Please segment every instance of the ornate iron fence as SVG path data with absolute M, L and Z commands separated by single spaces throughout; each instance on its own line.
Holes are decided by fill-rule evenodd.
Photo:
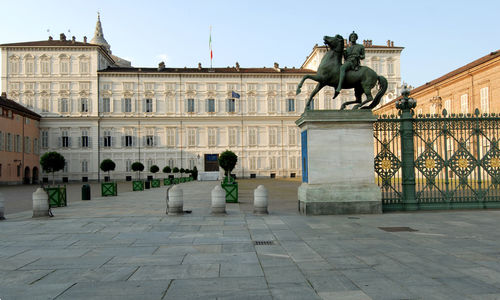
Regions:
M 441 209 L 500 208 L 500 152 L 498 143 L 500 134 L 500 116 L 496 114 L 480 114 L 478 110 L 472 115 L 448 115 L 444 110 L 442 115 L 427 115 L 414 118 L 411 111 L 412 107 L 403 107 L 399 117 L 382 117 L 374 124 L 375 152 L 375 169 L 377 181 L 382 190 L 383 211 Z

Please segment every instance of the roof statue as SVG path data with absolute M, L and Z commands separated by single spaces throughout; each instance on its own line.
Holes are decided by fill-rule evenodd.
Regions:
M 98 19 L 96 25 L 94 36 L 90 42 L 93 44 L 101 45 L 102 46 L 111 54 L 110 46 L 104 37 L 101 23 L 100 18 L 100 13 L 98 13 Z

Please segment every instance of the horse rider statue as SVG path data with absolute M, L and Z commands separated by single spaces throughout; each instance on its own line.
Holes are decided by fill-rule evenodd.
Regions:
M 363 45 L 355 43 L 358 39 L 358 35 L 353 31 L 349 36 L 349 40 L 350 44 L 344 51 L 344 64 L 340 68 L 339 82 L 334 95 L 333 100 L 337 97 L 342 89 L 342 85 L 344 80 L 346 71 L 351 70 L 357 71 L 359 68 L 361 60 L 365 59 L 365 49 Z

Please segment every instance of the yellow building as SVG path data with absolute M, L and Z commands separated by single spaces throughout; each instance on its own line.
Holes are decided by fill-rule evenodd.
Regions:
M 491 53 L 412 90 L 410 96 L 417 101 L 416 114 L 440 114 L 444 108 L 448 113 L 461 114 L 473 113 L 477 107 L 481 113 L 500 113 L 500 102 L 495 100 L 500 93 L 500 50 Z M 402 97 L 399 97 L 394 100 L 381 106 L 373 111 L 379 115 L 388 114 L 398 114 L 394 102 Z

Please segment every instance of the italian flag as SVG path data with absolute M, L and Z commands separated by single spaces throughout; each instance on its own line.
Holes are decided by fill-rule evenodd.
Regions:
M 213 58 L 212 45 L 212 41 L 211 36 L 212 26 L 210 26 L 210 30 L 209 43 L 210 57 L 211 61 Z

